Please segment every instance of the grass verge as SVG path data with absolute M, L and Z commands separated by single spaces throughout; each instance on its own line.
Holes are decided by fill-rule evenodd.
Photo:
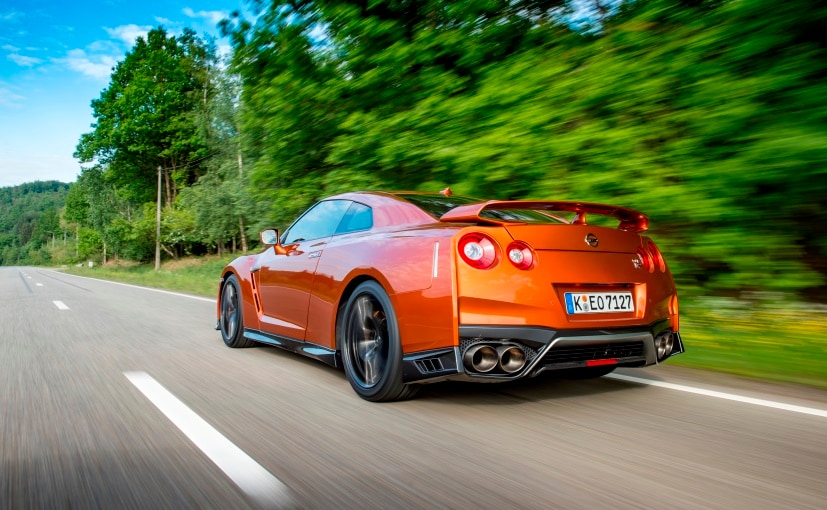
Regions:
M 700 298 L 682 305 L 681 334 L 687 347 L 687 352 L 668 361 L 683 366 L 715 370 L 755 378 L 803 384 L 827 388 L 827 309 L 801 303 L 791 303 L 782 296 L 765 296 L 761 299 L 745 301 L 729 299 Z
M 222 270 L 235 256 L 207 256 L 195 258 L 188 258 L 163 263 L 159 271 L 154 271 L 154 264 L 111 264 L 89 268 L 85 266 L 71 266 L 61 270 L 76 275 L 102 279 L 199 295 L 213 298 L 217 296 L 219 279 Z
M 765 296 L 747 301 L 716 298 L 694 298 L 681 303 L 681 334 L 688 351 L 669 360 L 670 364 L 718 371 L 760 379 L 802 384 L 827 388 L 827 309 L 790 302 L 782 296 Z M 158 272 L 153 265 L 110 265 L 103 267 L 70 267 L 63 270 L 68 273 L 213 297 L 217 297 L 218 281 L 221 270 L 234 256 L 221 257 L 211 256 L 166 262 Z

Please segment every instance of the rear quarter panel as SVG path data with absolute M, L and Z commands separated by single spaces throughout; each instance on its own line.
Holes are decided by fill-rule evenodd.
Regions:
M 349 286 L 366 278 L 377 280 L 388 293 L 396 313 L 404 353 L 455 345 L 456 335 L 451 252 L 451 235 L 457 230 L 437 224 L 433 226 L 419 227 L 402 230 L 379 230 L 335 236 L 327 245 L 319 263 L 310 302 L 307 341 L 335 349 L 336 318 L 340 306 L 346 302 Z

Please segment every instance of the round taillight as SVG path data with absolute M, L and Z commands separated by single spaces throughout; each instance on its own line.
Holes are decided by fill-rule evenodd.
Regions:
M 665 261 L 661 253 L 655 244 L 650 240 L 647 246 L 647 250 L 651 253 L 653 260 L 655 266 L 662 272 L 666 272 L 666 266 Z
M 643 268 L 650 272 L 654 272 L 654 262 L 652 256 L 648 251 L 641 247 L 637 248 L 637 254 L 642 264 Z
M 489 237 L 480 233 L 470 233 L 462 237 L 458 244 L 458 250 L 461 257 L 468 265 L 478 269 L 488 269 L 494 266 L 497 261 L 497 248 L 495 242 Z
M 524 270 L 531 269 L 534 264 L 534 252 L 526 243 L 519 241 L 515 241 L 510 244 L 506 250 L 508 258 L 513 265 L 519 269 Z

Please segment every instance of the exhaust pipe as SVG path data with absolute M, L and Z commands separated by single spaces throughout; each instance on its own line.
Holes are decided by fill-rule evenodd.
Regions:
M 516 346 L 512 345 L 505 345 L 497 348 L 497 352 L 500 365 L 503 371 L 509 374 L 515 373 L 522 369 L 525 365 L 527 360 L 526 356 L 523 350 Z
M 467 368 L 480 373 L 487 373 L 494 369 L 497 365 L 499 359 L 497 351 L 489 345 L 481 344 L 477 344 L 467 349 L 463 357 L 463 362 Z
M 657 355 L 658 361 L 661 361 L 670 356 L 674 347 L 674 340 L 673 335 L 670 331 L 668 334 L 662 335 L 655 340 L 655 344 Z

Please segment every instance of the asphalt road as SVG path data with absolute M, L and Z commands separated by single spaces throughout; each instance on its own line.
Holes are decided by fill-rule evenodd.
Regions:
M 230 350 L 214 329 L 215 303 L 206 300 L 76 277 L 42 269 L 0 267 L 0 508 L 126 508 L 155 509 L 217 508 L 402 509 L 827 509 L 827 391 L 762 383 L 663 366 L 620 373 L 674 385 L 665 387 L 614 378 L 575 382 L 541 378 L 509 385 L 438 384 L 426 388 L 415 401 L 376 405 L 357 398 L 341 372 L 314 361 L 268 347 Z

